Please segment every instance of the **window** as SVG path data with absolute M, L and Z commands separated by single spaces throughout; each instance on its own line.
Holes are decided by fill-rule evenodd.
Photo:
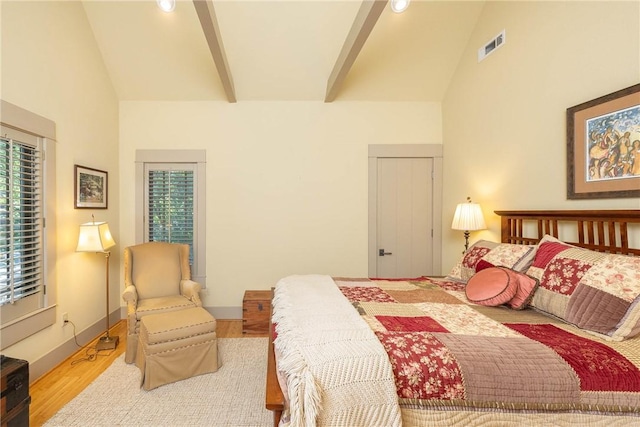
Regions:
M 0 295 L 1 339 L 0 348 L 5 348 L 46 327 L 55 323 L 55 276 L 51 267 L 55 264 L 55 140 L 55 123 L 4 101 L 0 101 L 3 114 L 0 130 Z
M 20 140 L 9 138 L 8 135 L 0 137 L 0 305 L 13 304 L 22 299 L 32 298 L 38 301 L 43 291 L 42 271 L 43 261 L 43 251 L 42 238 L 43 234 L 42 201 L 42 167 L 41 144 L 38 138 L 19 132 L 14 132 Z
M 190 248 L 190 264 L 193 265 L 194 242 L 194 235 L 198 233 L 194 223 L 194 188 L 195 184 L 194 165 L 190 164 L 145 164 L 145 194 L 147 198 L 145 217 L 145 241 L 157 241 L 188 244 Z
M 188 244 L 190 248 L 190 259 L 192 278 L 204 286 L 206 281 L 205 264 L 205 194 L 204 189 L 205 167 L 205 152 L 201 150 L 140 150 L 136 153 L 138 196 L 138 209 L 143 212 L 136 226 L 137 243 L 155 241 Z

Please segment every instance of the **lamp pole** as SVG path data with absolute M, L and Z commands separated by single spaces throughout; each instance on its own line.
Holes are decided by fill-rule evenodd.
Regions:
M 109 309 L 109 265 L 110 251 L 105 251 L 106 277 L 106 335 L 101 337 L 96 345 L 96 350 L 111 350 L 116 348 L 118 344 L 119 340 L 119 336 L 111 337 L 109 332 L 110 324 L 109 318 L 110 314 Z

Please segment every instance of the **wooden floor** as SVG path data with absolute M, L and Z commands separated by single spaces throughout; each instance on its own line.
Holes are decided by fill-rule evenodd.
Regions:
M 112 336 L 119 336 L 119 346 L 113 351 L 101 351 L 97 354 L 93 349 L 97 339 L 73 355 L 51 371 L 34 382 L 30 387 L 31 402 L 30 409 L 30 427 L 41 426 L 67 403 L 75 397 L 105 370 L 119 356 L 126 350 L 126 321 L 122 320 L 111 328 L 110 332 Z M 242 320 L 217 320 L 217 334 L 219 338 L 233 338 L 242 337 Z

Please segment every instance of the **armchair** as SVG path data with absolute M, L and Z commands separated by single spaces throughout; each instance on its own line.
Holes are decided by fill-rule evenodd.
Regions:
M 192 281 L 189 263 L 189 245 L 160 242 L 150 242 L 124 248 L 124 257 L 125 287 L 123 298 L 127 304 L 127 343 L 125 357 L 125 363 L 135 363 L 141 317 L 151 314 L 164 313 L 202 306 L 199 294 L 201 287 L 199 283 Z

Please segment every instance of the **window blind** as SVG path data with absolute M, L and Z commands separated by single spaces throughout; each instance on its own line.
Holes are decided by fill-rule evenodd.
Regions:
M 42 292 L 43 260 L 43 248 L 42 179 L 42 154 L 39 144 L 26 143 L 6 138 L 0 138 L 0 306 Z
M 148 220 L 147 233 L 147 241 L 160 241 L 186 244 L 190 245 L 190 261 L 193 265 L 194 225 L 194 170 L 186 168 L 174 169 L 156 169 L 150 166 L 147 171 L 147 216 Z

